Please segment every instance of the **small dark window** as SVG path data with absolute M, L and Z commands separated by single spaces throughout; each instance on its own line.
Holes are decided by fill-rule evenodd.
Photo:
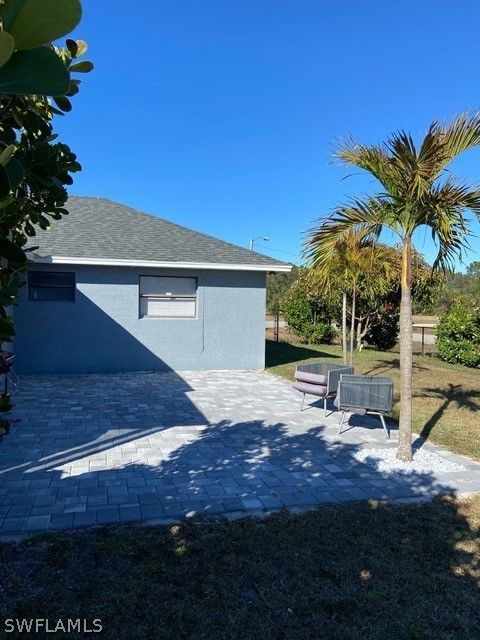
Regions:
M 28 275 L 29 299 L 35 301 L 67 301 L 74 302 L 75 298 L 75 274 L 66 272 L 54 272 L 32 271 Z

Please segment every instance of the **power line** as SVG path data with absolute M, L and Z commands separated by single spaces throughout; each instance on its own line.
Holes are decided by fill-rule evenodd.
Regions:
M 272 251 L 285 254 L 294 256 L 298 258 L 300 258 L 300 254 L 277 249 L 269 247 L 268 246 L 268 251 Z

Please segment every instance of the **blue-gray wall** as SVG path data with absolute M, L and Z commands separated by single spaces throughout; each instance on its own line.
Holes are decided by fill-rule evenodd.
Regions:
M 265 322 L 265 273 L 207 270 L 142 269 L 121 267 L 93 267 L 66 265 L 34 265 L 31 270 L 75 271 L 76 277 L 76 302 L 29 301 L 27 287 L 22 288 L 14 313 L 17 333 L 14 344 L 16 370 L 20 373 L 50 373 L 140 371 L 144 370 L 255 369 L 264 368 Z M 193 276 L 198 277 L 197 318 L 139 318 L 139 275 L 166 275 Z

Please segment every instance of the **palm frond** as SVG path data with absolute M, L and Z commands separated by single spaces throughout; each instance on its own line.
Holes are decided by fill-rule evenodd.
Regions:
M 358 167 L 372 174 L 383 187 L 384 191 L 364 200 L 355 200 L 346 206 L 338 208 L 335 213 L 310 232 L 303 254 L 315 265 L 322 267 L 327 265 L 333 254 L 336 242 L 348 231 L 361 232 L 372 238 L 378 238 L 382 227 L 390 227 L 403 238 L 411 238 L 416 228 L 428 226 L 439 248 L 434 268 L 448 268 L 456 258 L 460 257 L 467 244 L 468 228 L 468 210 L 480 219 L 480 189 L 446 176 L 447 165 L 462 153 L 480 145 L 480 112 L 459 115 L 447 126 L 434 121 L 430 126 L 418 150 L 409 133 L 400 131 L 392 135 L 384 144 L 372 146 L 362 145 L 349 141 L 340 148 L 336 155 L 346 164 Z
M 419 161 L 419 156 L 415 144 L 411 135 L 403 131 L 399 131 L 391 136 L 387 141 L 386 146 L 396 168 L 397 176 L 399 176 L 397 187 L 393 195 L 406 201 L 410 201 L 416 198 L 431 185 L 429 179 L 430 173 Z
M 439 248 L 434 267 L 444 270 L 450 268 L 455 260 L 462 258 L 464 250 L 468 248 L 469 222 L 466 214 L 467 210 L 473 211 L 480 219 L 480 190 L 471 188 L 465 183 L 457 181 L 450 177 L 442 184 L 433 187 L 424 199 L 419 210 L 418 226 L 427 226 L 431 231 L 432 236 Z
M 438 244 L 438 252 L 436 257 L 432 266 L 432 271 L 439 270 L 443 272 L 453 270 L 456 260 L 462 262 L 464 253 L 469 248 L 468 237 L 470 232 L 467 221 L 462 217 L 457 223 L 446 232 L 445 227 L 440 225 L 436 228 L 431 228 L 434 241 Z
M 418 170 L 423 179 L 431 184 L 437 175 L 437 169 L 439 162 L 444 159 L 445 151 L 444 134 L 438 122 L 434 121 L 430 126 L 419 150 L 418 155 Z
M 386 150 L 379 146 L 370 146 L 357 144 L 353 140 L 349 140 L 340 145 L 335 155 L 344 163 L 348 165 L 355 166 L 369 172 L 381 183 L 385 190 L 389 192 L 394 188 L 398 181 L 395 168 Z
M 464 113 L 455 118 L 449 125 L 441 127 L 438 122 L 432 123 L 419 152 L 419 164 L 423 175 L 428 177 L 431 183 L 435 181 L 450 162 L 459 155 L 470 149 L 480 146 L 480 112 L 470 113 Z
M 370 198 L 364 201 L 355 200 L 348 206 L 339 207 L 334 214 L 320 222 L 320 225 L 310 230 L 305 241 L 303 254 L 311 266 L 321 269 L 330 262 L 338 244 L 344 240 L 347 234 L 352 233 L 359 234 L 365 241 L 377 240 L 384 225 L 391 223 L 387 204 L 378 198 Z
M 418 213 L 420 220 L 424 217 L 428 219 L 442 211 L 450 211 L 454 212 L 468 209 L 474 213 L 480 218 L 480 189 L 476 188 L 472 189 L 467 183 L 457 180 L 450 176 L 443 183 L 432 186 L 432 187 L 419 204 Z
M 417 169 L 417 153 L 415 145 L 411 136 L 403 131 L 399 131 L 391 136 L 387 141 L 386 145 L 391 157 L 402 173 L 413 172 Z

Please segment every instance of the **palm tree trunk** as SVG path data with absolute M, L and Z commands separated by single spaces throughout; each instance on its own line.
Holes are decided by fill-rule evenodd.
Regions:
M 342 341 L 343 363 L 347 365 L 347 296 L 346 292 L 343 292 L 342 299 Z
M 354 284 L 352 292 L 351 311 L 351 318 L 350 341 L 350 365 L 353 366 L 354 339 L 355 335 L 355 325 L 356 303 L 356 289 Z
M 357 322 L 356 333 L 356 349 L 359 353 L 362 349 L 363 327 L 362 323 L 364 318 L 360 317 L 359 318 Z
M 411 428 L 412 424 L 412 310 L 411 289 L 412 279 L 411 268 L 412 246 L 410 237 L 406 237 L 403 242 L 402 253 L 402 271 L 400 317 L 400 402 L 399 435 L 397 458 L 404 461 L 412 460 Z

